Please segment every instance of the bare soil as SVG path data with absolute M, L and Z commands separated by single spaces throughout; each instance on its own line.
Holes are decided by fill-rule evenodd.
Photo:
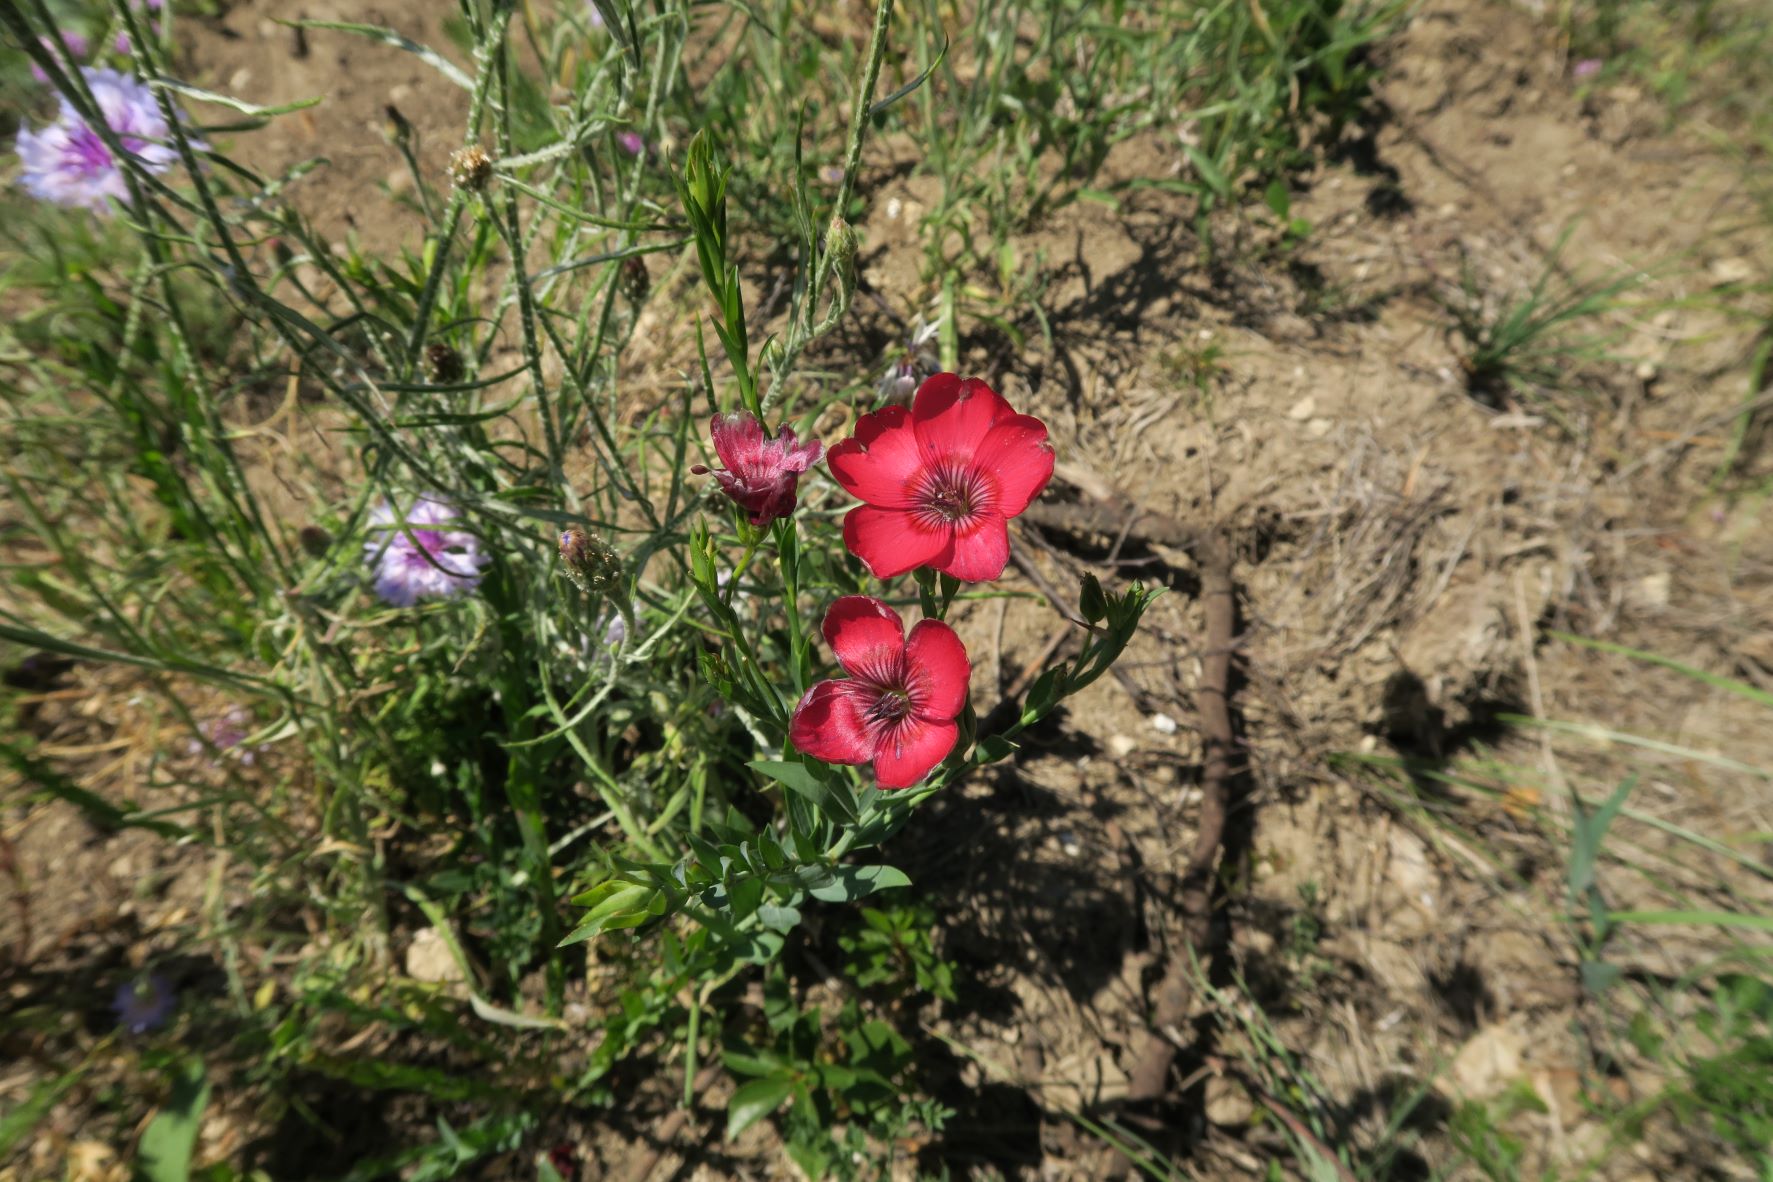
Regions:
M 1105 483 L 1157 516 L 1228 532 L 1238 560 L 1237 718 L 1243 745 L 1214 928 L 1212 976 L 1238 1010 L 1263 1013 L 1358 1141 L 1369 1142 L 1409 1096 L 1426 1178 L 1450 1107 L 1526 1082 L 1545 1106 L 1512 1124 L 1537 1164 L 1574 1163 L 1606 1148 L 1584 1089 L 1644 1098 L 1663 1082 L 1629 1064 L 1597 1083 L 1582 1039 L 1588 1012 L 1562 910 L 1561 860 L 1511 803 L 1448 790 L 1436 803 L 1474 837 L 1467 844 L 1423 823 L 1330 756 L 1392 753 L 1441 764 L 1476 753 L 1532 770 L 1548 788 L 1519 807 L 1569 808 L 1562 785 L 1599 797 L 1633 766 L 1646 774 L 1634 804 L 1661 820 L 1722 837 L 1773 830 L 1765 784 L 1667 758 L 1624 763 L 1600 747 L 1575 752 L 1499 722 L 1503 714 L 1593 723 L 1773 767 L 1773 738 L 1738 700 L 1663 670 L 1555 640 L 1548 629 L 1604 638 L 1765 685 L 1773 675 L 1773 535 L 1762 506 L 1707 491 L 1747 375 L 1748 336 L 1702 303 L 1609 321 L 1615 359 L 1569 374 L 1558 396 L 1565 426 L 1533 403 L 1484 404 L 1469 394 L 1444 306 L 1467 267 L 1490 291 L 1524 291 L 1573 225 L 1559 264 L 1571 276 L 1638 269 L 1646 293 L 1686 297 L 1770 266 L 1735 168 L 1698 142 L 1664 130 L 1659 109 L 1623 85 L 1583 102 L 1538 19 L 1483 0 L 1428 0 L 1385 54 L 1377 115 L 1296 198 L 1313 231 L 1300 254 L 1207 263 L 1175 197 L 1140 189 L 1118 213 L 1090 203 L 1065 206 L 1016 245 L 1060 267 L 1046 300 L 1053 346 L 980 335 L 963 341 L 963 364 L 1051 423 L 1064 465 L 1049 499 L 1084 500 Z M 930 805 L 888 853 L 942 909 L 943 950 L 962 966 L 962 1004 L 925 1013 L 926 1081 L 958 1114 L 939 1141 L 901 1148 L 958 1176 L 1101 1178 L 1105 1151 L 1070 1119 L 1117 1102 L 1176 932 L 1170 878 L 1187 856 L 1200 794 L 1195 716 L 1203 627 L 1191 555 L 1134 540 L 1026 530 L 1017 549 L 1064 596 L 1087 566 L 1170 586 L 1125 664 L 1033 734 L 1020 758 Z M 242 158 L 271 174 L 323 153 L 327 179 L 291 193 L 322 225 L 383 250 L 416 233 L 375 190 L 404 186 L 399 158 L 378 129 L 391 102 L 422 132 L 421 158 L 441 171 L 465 98 L 408 55 L 340 35 L 309 34 L 304 52 L 273 15 L 384 23 L 433 46 L 445 44 L 431 4 L 390 0 L 371 9 L 314 0 L 305 8 L 243 3 L 193 33 L 194 81 L 272 103 L 323 93 L 327 102 L 239 143 Z M 11 1005 L 62 993 L 99 1027 L 116 971 L 151 951 L 158 930 L 198 913 L 217 868 L 137 831 L 108 835 L 59 805 L 4 818 L 25 904 L 3 918 Z M 1239 1057 L 1249 1037 L 1215 1022 L 1198 996 L 1169 1133 L 1202 1177 L 1258 1176 L 1285 1142 Z M 119 712 L 131 687 L 78 666 L 45 684 L 37 723 L 46 743 L 139 753 L 144 722 Z M 924 181 L 885 169 L 871 176 L 862 279 L 890 305 L 903 306 L 915 283 Z M 1040 604 L 1015 602 L 967 615 L 983 705 L 1047 655 L 1057 620 Z M 692 1121 L 651 1177 L 791 1177 L 764 1132 L 726 1148 L 708 1110 Z M 585 1177 L 624 1177 L 671 1103 L 663 1088 L 617 1128 L 596 1113 L 561 1114 L 549 1134 L 578 1144 Z M 276 1144 L 275 1177 L 302 1177 L 304 1156 L 243 1099 L 223 1103 L 204 1148 L 219 1157 Z M 1606 1180 L 1695 1176 L 1680 1131 L 1652 1126 L 1599 1170 Z M 88 1091 L 57 1109 L 45 1147 L 12 1167 L 17 1178 L 62 1177 L 96 1102 Z M 1109 178 L 1177 175 L 1187 167 L 1178 134 L 1153 135 L 1116 149 Z M 1623 951 L 1657 973 L 1692 963 L 1697 951 L 1673 937 Z M 8 1107 L 42 1076 L 25 1039 L 0 1079 Z M 379 1114 L 377 1136 L 423 1131 L 438 1113 L 419 1102 Z M 898 333 L 884 318 L 853 330 L 858 349 Z M 122 763 L 85 781 L 126 791 L 134 771 Z M 680 324 L 659 326 L 662 351 L 684 342 Z M 477 1176 L 534 1177 L 516 1160 Z M 214 966 L 192 966 L 192 983 L 220 986 Z M 1743 462 L 1764 477 L 1771 460 L 1752 449 Z M 1226 223 L 1255 248 L 1265 231 Z

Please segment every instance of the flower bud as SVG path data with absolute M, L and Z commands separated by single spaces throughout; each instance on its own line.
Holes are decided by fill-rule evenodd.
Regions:
M 476 144 L 457 150 L 451 157 L 448 170 L 451 182 L 457 188 L 473 192 L 482 192 L 491 178 L 493 169 L 492 159 L 484 148 Z
M 619 557 L 611 547 L 579 527 L 573 525 L 561 533 L 559 541 L 559 549 L 565 573 L 586 594 L 603 596 L 619 589 L 623 571 Z
M 1101 584 L 1094 574 L 1087 573 L 1082 577 L 1079 600 L 1079 609 L 1085 620 L 1092 624 L 1099 624 L 1108 615 L 1108 603 Z
M 835 266 L 846 267 L 855 257 L 858 247 L 858 238 L 853 228 L 839 215 L 834 215 L 828 227 L 823 247 Z

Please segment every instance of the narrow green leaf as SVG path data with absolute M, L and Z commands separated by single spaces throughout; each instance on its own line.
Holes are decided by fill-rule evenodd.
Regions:
M 456 85 L 471 92 L 475 89 L 473 79 L 438 53 L 390 29 L 362 23 L 316 20 L 303 20 L 291 21 L 278 19 L 277 23 L 292 27 L 351 32 L 397 47 L 416 56 Z
M 1773 916 L 1728 912 L 1685 910 L 1643 910 L 1633 911 L 1607 912 L 1607 919 L 1613 923 L 1631 923 L 1665 925 L 1705 925 L 1745 929 L 1773 933 Z
M 1593 650 L 1617 654 L 1668 668 L 1707 685 L 1733 693 L 1764 706 L 1773 707 L 1773 693 L 1741 681 L 1711 673 L 1658 654 L 1614 643 L 1553 630 L 1547 632 L 1549 636 Z
M 260 106 L 229 96 L 209 91 L 168 77 L 158 77 L 150 80 L 150 86 L 170 91 L 200 102 L 224 106 L 256 118 L 270 118 L 315 106 L 323 101 L 323 95 L 274 106 Z
M 809 765 L 797 762 L 772 760 L 756 760 L 747 764 L 753 769 L 808 800 L 823 812 L 844 824 L 854 825 L 861 820 L 854 801 L 844 786 L 822 781 Z
M 1230 183 L 1221 169 L 1203 153 L 1194 146 L 1185 144 L 1183 148 L 1185 154 L 1194 166 L 1202 181 L 1222 200 L 1229 200 L 1231 193 Z
M 15 1146 L 43 1120 L 59 1098 L 73 1086 L 85 1074 L 87 1067 L 82 1065 L 59 1076 L 39 1083 L 27 1098 L 0 1118 L 0 1159 L 5 1158 Z

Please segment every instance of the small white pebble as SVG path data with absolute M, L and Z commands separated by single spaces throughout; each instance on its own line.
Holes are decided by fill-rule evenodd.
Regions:
M 886 216 L 890 219 L 896 220 L 901 214 L 903 207 L 901 200 L 896 197 L 890 198 L 886 206 Z
M 1150 721 L 1151 726 L 1160 733 L 1166 735 L 1174 735 L 1178 729 L 1177 721 L 1165 713 L 1158 713 L 1151 716 Z
M 1129 736 L 1117 734 L 1108 738 L 1108 747 L 1113 754 L 1118 757 L 1124 757 L 1128 755 L 1135 749 L 1136 741 Z

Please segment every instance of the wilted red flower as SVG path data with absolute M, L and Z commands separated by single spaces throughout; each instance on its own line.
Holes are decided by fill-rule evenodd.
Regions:
M 726 470 L 712 470 L 727 496 L 749 512 L 751 524 L 761 526 L 791 514 L 796 506 L 798 476 L 820 460 L 823 448 L 817 440 L 801 445 L 792 429 L 785 427 L 777 438 L 767 438 L 759 421 L 746 411 L 714 416 L 710 430 L 714 447 Z M 709 474 L 709 468 L 698 464 L 690 470 L 697 475 Z
M 910 409 L 890 406 L 860 418 L 853 436 L 831 448 L 827 462 L 835 479 L 864 503 L 846 514 L 844 542 L 878 578 L 887 579 L 924 565 L 968 582 L 998 579 L 1009 559 L 1007 520 L 1021 513 L 1046 485 L 1054 469 L 1054 454 L 1041 420 L 1017 413 L 983 381 L 940 372 L 926 380 L 917 391 Z
M 914 625 L 907 639 L 900 615 L 881 601 L 864 595 L 837 598 L 826 614 L 822 632 L 849 679 L 821 681 L 810 688 L 795 708 L 789 738 L 798 749 L 825 762 L 858 765 L 872 762 L 880 788 L 904 788 L 915 784 L 950 753 L 959 737 L 956 719 L 966 705 L 971 668 L 964 646 L 948 624 L 927 618 Z

